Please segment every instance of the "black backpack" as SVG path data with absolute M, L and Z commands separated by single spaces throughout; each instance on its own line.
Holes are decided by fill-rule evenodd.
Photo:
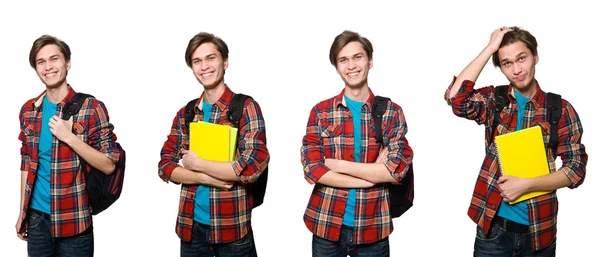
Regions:
M 240 121 L 243 115 L 244 102 L 249 98 L 253 98 L 249 96 L 242 94 L 235 94 L 229 106 L 227 114 L 227 120 L 234 125 L 234 127 L 238 128 L 237 134 L 238 142 L 239 142 L 240 125 Z M 259 206 L 263 203 L 267 185 L 268 175 L 268 165 L 263 172 L 255 182 L 250 185 L 250 191 L 252 195 L 253 199 L 253 204 L 252 208 L 255 208 Z M 187 127 L 189 132 L 189 123 L 192 122 L 195 116 L 195 105 L 199 98 L 197 98 L 192 100 L 186 105 L 184 114 L 186 127 Z M 236 143 L 236 149 L 237 147 L 237 141 Z
M 562 104 L 561 95 L 549 92 L 546 95 L 546 103 L 545 107 L 547 108 L 546 115 L 547 113 L 546 120 L 551 124 L 550 133 L 550 138 L 548 144 L 548 148 L 556 149 L 558 142 L 558 124 L 560 120 L 562 113 Z M 508 95 L 508 85 L 505 85 L 496 87 L 495 98 L 496 103 L 495 103 L 493 123 L 491 129 L 491 136 L 489 142 L 492 145 L 494 135 L 496 128 L 499 124 L 500 120 L 500 114 L 503 109 L 508 106 L 509 102 Z
M 117 163 L 116 162 L 114 172 L 108 175 L 88 164 L 86 162 L 83 158 L 79 158 L 85 179 L 86 183 L 86 189 L 88 196 L 88 201 L 92 208 L 92 215 L 97 215 L 112 205 L 120 196 L 122 190 L 124 179 L 126 156 L 125 152 L 119 143 L 115 143 L 120 152 L 120 157 Z M 77 92 L 70 102 L 66 103 L 63 109 L 62 119 L 67 120 L 72 116 L 77 115 L 85 99 L 94 96 L 87 94 Z
M 405 177 L 402 180 L 400 184 L 385 183 L 385 186 L 388 190 L 390 201 L 390 211 L 392 218 L 396 218 L 400 216 L 413 206 L 414 192 L 414 183 L 413 164 L 411 163 Z M 377 143 L 381 146 L 383 146 L 382 118 L 386 110 L 389 98 L 378 96 L 376 96 L 372 107 L 372 117 L 374 120 L 376 131 L 376 137 Z

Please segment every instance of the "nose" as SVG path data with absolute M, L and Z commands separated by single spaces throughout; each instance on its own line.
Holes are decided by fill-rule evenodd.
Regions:
M 53 66 L 52 66 L 51 62 L 47 61 L 45 62 L 44 63 L 44 68 L 46 71 L 51 70 Z
M 207 62 L 203 61 L 202 60 L 200 67 L 201 65 L 201 70 L 205 70 L 208 69 L 209 66 Z
M 513 70 L 514 71 L 512 71 L 514 75 L 519 75 L 522 71 L 522 67 L 521 69 L 520 65 L 516 65 L 516 64 L 512 66 Z
M 351 59 L 348 62 L 348 69 L 351 70 L 355 69 L 357 66 L 356 61 Z

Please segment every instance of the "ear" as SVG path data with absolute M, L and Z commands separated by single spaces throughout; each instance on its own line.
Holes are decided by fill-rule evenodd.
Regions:
M 226 70 L 228 67 L 228 59 L 227 59 L 223 61 L 224 70 Z
M 372 57 L 369 61 L 369 69 L 371 69 L 373 65 L 373 59 Z
M 535 64 L 537 64 L 539 60 L 539 55 L 536 53 L 535 57 L 534 55 Z
M 70 69 L 71 63 L 70 59 L 68 62 L 67 60 L 66 67 L 67 71 L 71 70 Z

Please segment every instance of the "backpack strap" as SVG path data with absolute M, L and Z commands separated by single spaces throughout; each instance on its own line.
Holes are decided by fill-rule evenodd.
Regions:
M 195 109 L 196 103 L 199 99 L 200 98 L 196 98 L 190 101 L 189 101 L 185 108 L 184 117 L 185 121 L 185 125 L 188 129 L 189 132 L 189 123 L 192 122 L 195 116 Z
M 385 97 L 379 96 L 375 96 L 372 107 L 371 113 L 375 123 L 376 139 L 377 142 L 380 146 L 383 145 L 382 118 L 386 110 L 388 102 L 390 99 Z
M 493 122 L 491 127 L 491 131 L 489 143 L 491 144 L 494 140 L 493 140 L 495 132 L 496 129 L 500 122 L 500 114 L 505 107 L 508 106 L 509 102 L 508 97 L 508 85 L 504 85 L 500 86 L 495 87 L 495 102 Z
M 551 124 L 550 133 L 550 138 L 548 144 L 549 148 L 555 149 L 558 144 L 558 124 L 562 114 L 562 102 L 561 95 L 548 92 L 546 95 L 547 120 Z
M 77 114 L 81 108 L 84 101 L 88 98 L 93 97 L 93 96 L 88 94 L 82 93 L 76 93 L 70 101 L 66 103 L 64 107 L 63 106 L 62 119 L 64 120 L 68 120 L 73 116 Z
M 234 127 L 239 128 L 240 124 L 240 121 L 243 115 L 244 104 L 247 99 L 252 97 L 242 94 L 237 93 L 239 94 L 235 94 L 229 105 L 229 107 L 227 113 L 227 117 L 228 121 L 234 125 Z

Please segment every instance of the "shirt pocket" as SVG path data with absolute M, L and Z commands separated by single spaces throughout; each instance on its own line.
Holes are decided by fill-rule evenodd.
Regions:
M 33 148 L 35 144 L 36 140 L 34 130 L 34 124 L 29 124 L 23 127 L 24 141 L 30 148 Z
M 73 125 L 73 133 L 80 139 L 84 142 L 88 143 L 88 137 L 87 132 L 88 128 L 87 127 L 84 123 L 80 122 L 74 122 Z
M 323 144 L 324 154 L 324 158 L 330 158 L 341 159 L 341 155 L 342 155 L 341 151 L 343 142 L 342 127 L 341 125 L 330 125 L 326 126 L 321 126 L 321 136 Z

